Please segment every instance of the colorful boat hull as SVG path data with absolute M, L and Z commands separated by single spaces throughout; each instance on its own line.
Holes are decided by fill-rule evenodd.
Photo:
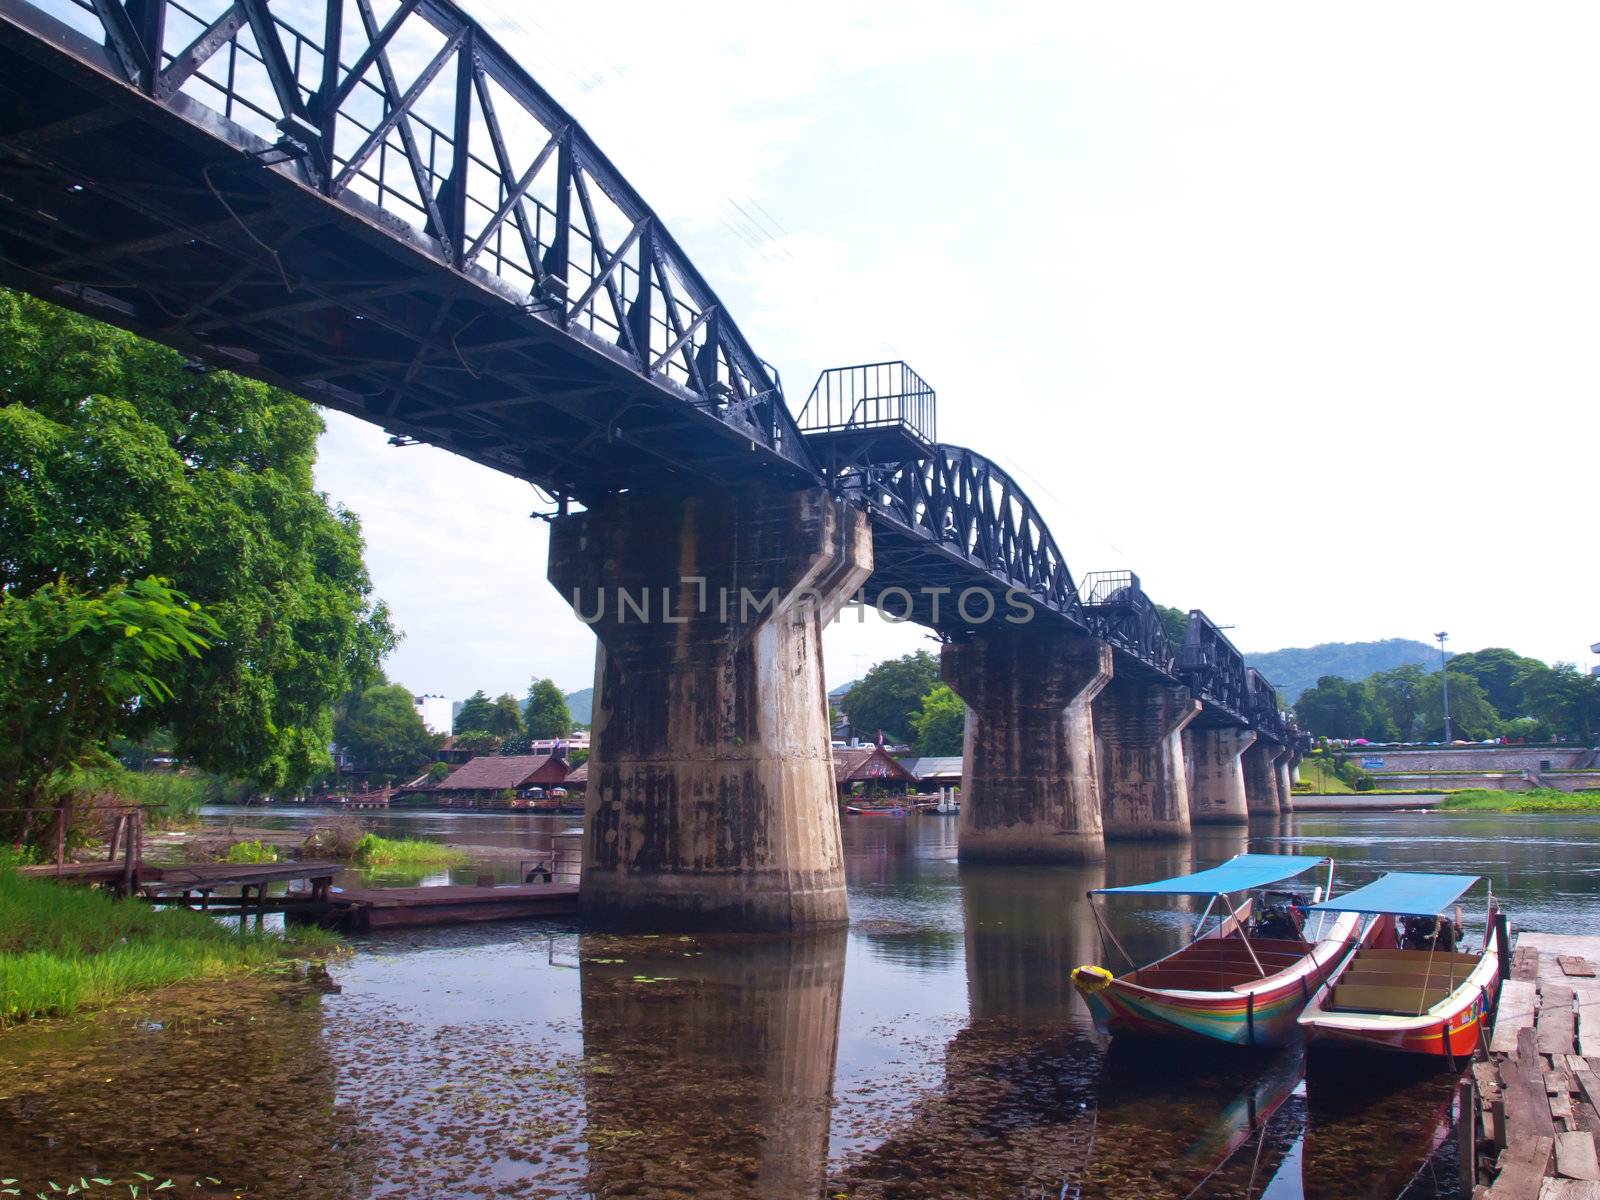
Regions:
M 1467 1059 L 1488 1038 L 1500 989 L 1499 932 L 1492 928 L 1479 963 L 1458 988 L 1420 1015 L 1331 1011 L 1328 1006 L 1331 988 L 1320 992 L 1297 1021 L 1311 1044 L 1339 1044 L 1373 1050 L 1433 1057 L 1448 1061 Z
M 1308 1002 L 1345 958 L 1357 941 L 1358 923 L 1353 916 L 1335 922 L 1329 936 L 1317 942 L 1297 965 L 1256 982 L 1214 991 L 1146 987 L 1125 978 L 1090 977 L 1082 967 L 1073 977 L 1098 1023 L 1113 1033 L 1207 1039 L 1242 1046 L 1283 1046 L 1299 1040 L 1298 1018 Z

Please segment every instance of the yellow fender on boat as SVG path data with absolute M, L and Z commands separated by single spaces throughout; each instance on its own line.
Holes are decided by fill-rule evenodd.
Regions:
M 1079 991 L 1088 996 L 1103 990 L 1113 982 L 1114 974 L 1106 968 L 1096 965 L 1086 964 L 1079 966 L 1072 971 L 1070 978 Z

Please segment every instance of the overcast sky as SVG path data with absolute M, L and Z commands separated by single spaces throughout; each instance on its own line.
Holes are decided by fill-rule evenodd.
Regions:
M 1450 631 L 1452 650 L 1494 645 L 1588 665 L 1600 631 L 1594 477 L 1600 368 L 1599 5 L 1575 4 L 1078 4 L 564 4 L 469 0 L 465 3 L 579 120 L 664 219 L 799 406 L 823 367 L 903 357 L 938 389 L 940 440 L 970 446 L 1007 467 L 1042 509 L 1074 572 L 1131 567 L 1160 602 L 1207 610 L 1245 651 Z M 593 638 L 544 579 L 548 534 L 530 487 L 427 447 L 390 448 L 380 429 L 329 413 L 318 483 L 362 517 L 375 584 L 406 634 L 389 674 L 419 692 L 523 691 L 536 673 L 572 690 L 592 683 Z M 830 685 L 927 641 L 925 630 L 873 624 L 836 626 L 824 641 Z

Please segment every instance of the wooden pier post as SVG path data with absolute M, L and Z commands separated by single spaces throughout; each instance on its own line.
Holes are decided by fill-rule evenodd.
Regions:
M 1459 1080 L 1457 1090 L 1457 1135 L 1461 1196 L 1470 1197 L 1476 1182 L 1477 1107 L 1473 1082 L 1470 1077 Z

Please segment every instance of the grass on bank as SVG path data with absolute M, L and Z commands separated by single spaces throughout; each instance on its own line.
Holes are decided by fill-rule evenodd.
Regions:
M 266 968 L 286 960 L 324 955 L 341 945 L 338 937 L 316 928 L 292 929 L 286 933 L 239 931 L 198 912 L 182 909 L 159 910 L 137 901 L 118 901 L 100 891 L 23 878 L 0 862 L 0 1027 L 44 1017 L 62 1017 L 110 1003 L 131 994 L 189 981 Z
M 1553 789 L 1541 788 L 1525 792 L 1513 792 L 1489 789 L 1470 789 L 1454 792 L 1446 796 L 1439 807 L 1452 810 L 1555 814 L 1600 811 L 1600 791 L 1569 793 Z
M 423 840 L 408 839 L 400 840 L 384 838 L 367 832 L 356 843 L 352 859 L 357 865 L 371 867 L 416 866 L 461 866 L 471 860 L 468 854 L 441 843 Z
M 1300 762 L 1300 783 L 1310 785 L 1310 791 L 1315 794 L 1353 794 L 1354 790 L 1350 785 L 1337 776 L 1330 761 L 1319 757 L 1309 757 Z

